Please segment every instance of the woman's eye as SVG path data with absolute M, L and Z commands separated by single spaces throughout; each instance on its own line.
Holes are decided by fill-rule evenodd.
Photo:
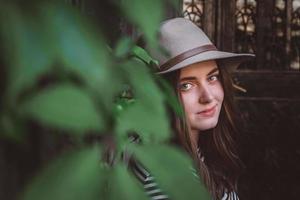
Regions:
M 210 82 L 214 82 L 218 80 L 219 80 L 219 75 L 213 75 L 209 77 L 208 80 Z
M 183 91 L 184 91 L 188 90 L 192 88 L 192 84 L 190 83 L 183 83 L 182 85 L 181 83 L 179 89 Z

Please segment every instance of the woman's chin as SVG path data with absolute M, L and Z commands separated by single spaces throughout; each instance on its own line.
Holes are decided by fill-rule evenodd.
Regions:
M 200 122 L 202 123 L 196 123 L 192 125 L 193 129 L 196 129 L 200 131 L 204 131 L 215 128 L 218 122 L 217 120 L 206 120 L 204 121 Z

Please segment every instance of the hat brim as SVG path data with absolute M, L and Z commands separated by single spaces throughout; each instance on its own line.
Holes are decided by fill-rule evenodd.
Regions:
M 255 55 L 253 54 L 242 54 L 232 53 L 220 51 L 208 51 L 196 55 L 186 59 L 168 69 L 167 70 L 158 72 L 158 74 L 162 74 L 174 71 L 188 66 L 195 63 L 207 61 L 212 60 L 222 60 L 222 62 L 228 69 L 228 71 L 233 71 L 243 62 L 251 59 L 255 57 Z

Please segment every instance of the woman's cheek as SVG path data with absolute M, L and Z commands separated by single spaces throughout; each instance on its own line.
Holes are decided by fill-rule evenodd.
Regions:
M 224 99 L 224 91 L 222 86 L 220 82 L 218 82 L 218 83 L 212 86 L 211 89 L 211 90 L 213 93 L 214 98 L 219 102 L 222 103 Z
M 197 96 L 192 92 L 185 92 L 181 94 L 182 100 L 182 101 L 186 115 L 188 116 L 188 115 L 192 114 L 192 112 L 195 108 L 195 104 L 196 104 L 198 100 L 197 101 Z

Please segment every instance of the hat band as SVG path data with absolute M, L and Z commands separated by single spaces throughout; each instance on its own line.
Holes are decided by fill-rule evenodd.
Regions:
M 210 44 L 206 45 L 204 45 L 187 51 L 172 58 L 165 63 L 160 66 L 160 71 L 164 71 L 169 69 L 179 63 L 191 57 L 207 51 L 210 51 L 217 50 L 217 49 L 214 45 Z

